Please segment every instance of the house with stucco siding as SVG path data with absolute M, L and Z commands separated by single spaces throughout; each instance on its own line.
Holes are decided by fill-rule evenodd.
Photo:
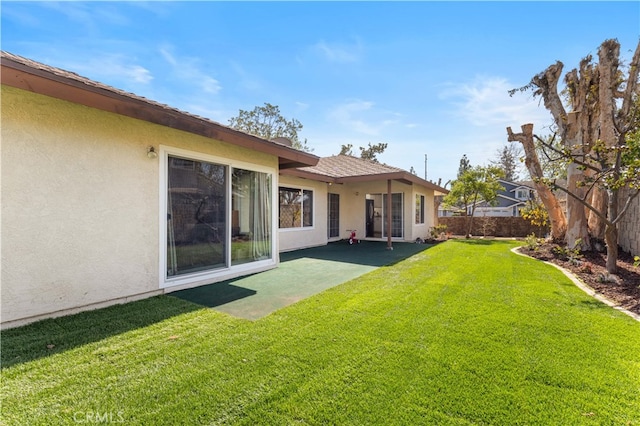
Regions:
M 1 52 L 1 131 L 0 160 L 2 209 L 0 219 L 1 251 L 1 327 L 7 328 L 46 318 L 117 304 L 264 271 L 279 266 L 279 252 L 313 246 L 344 238 L 347 229 L 358 229 L 361 238 L 388 239 L 390 243 L 426 236 L 434 221 L 433 194 L 441 189 L 401 170 L 369 163 L 368 175 L 355 167 L 361 159 L 347 158 L 322 159 L 279 142 L 260 139 L 215 122 L 11 53 Z M 386 224 L 379 227 L 368 221 L 369 206 Z M 340 162 L 343 172 L 327 170 Z

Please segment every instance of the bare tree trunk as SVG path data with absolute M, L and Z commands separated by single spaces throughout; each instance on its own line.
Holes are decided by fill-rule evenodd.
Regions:
M 476 193 L 474 197 L 473 201 L 471 205 L 471 215 L 468 215 L 466 223 L 466 233 L 465 238 L 470 238 L 472 234 L 473 226 L 473 222 L 478 194 Z
M 583 149 L 583 136 L 584 132 L 580 125 L 584 123 L 585 116 L 574 112 L 567 114 L 560 98 L 557 87 L 564 65 L 558 61 L 533 78 L 531 82 L 539 88 L 538 93 L 542 95 L 545 107 L 550 111 L 566 148 L 573 153 L 581 154 Z M 574 248 L 576 240 L 581 240 L 581 249 L 589 249 L 590 245 L 587 220 L 584 205 L 568 196 L 567 203 L 567 231 L 564 239 L 570 248 Z M 572 95 L 574 111 L 577 106 L 584 104 L 588 94 L 584 91 L 589 88 L 589 84 L 583 84 L 587 81 L 578 78 L 577 71 L 573 70 L 565 79 Z M 567 189 L 573 192 L 581 193 L 577 183 L 582 180 L 583 174 L 575 163 L 571 163 L 568 168 L 567 175 Z M 586 63 L 583 59 L 582 66 Z
M 573 197 L 567 197 L 567 214 L 568 220 L 565 241 L 568 247 L 572 249 L 576 247 L 578 242 L 581 250 L 587 250 L 591 248 L 588 229 L 588 222 L 585 207 L 580 201 Z M 565 139 L 565 148 L 571 151 L 573 157 L 580 157 L 583 155 L 582 140 L 582 134 L 578 122 L 578 118 L 575 112 L 568 113 L 567 126 L 568 130 Z M 576 162 L 571 162 L 567 168 L 567 190 L 574 194 L 577 198 L 584 199 L 586 194 L 580 183 L 584 178 L 584 173 Z
M 522 143 L 525 153 L 525 164 L 534 183 L 537 193 L 546 209 L 549 216 L 552 239 L 559 241 L 564 239 L 567 226 L 566 217 L 562 208 L 557 198 L 548 186 L 539 181 L 543 178 L 543 172 L 535 148 L 533 137 L 533 124 L 526 124 L 521 126 L 522 133 L 513 134 L 511 127 L 507 127 L 508 141 L 512 142 L 516 141 Z
M 598 67 L 598 117 L 594 122 L 598 124 L 599 136 L 595 130 L 596 138 L 600 140 L 608 147 L 614 147 L 617 143 L 617 139 L 614 118 L 616 110 L 615 98 L 618 85 L 617 79 L 618 75 L 620 44 L 615 40 L 607 40 L 601 44 L 598 52 L 599 60 Z M 608 210 L 608 198 L 606 190 L 599 185 L 594 188 L 591 200 L 591 204 L 597 211 L 604 212 Z M 606 223 L 602 218 L 591 211 L 589 217 L 589 227 L 593 236 L 599 239 L 604 239 Z M 609 221 L 615 218 L 608 216 Z
M 616 225 L 607 225 L 605 235 L 605 243 L 607 247 L 606 266 L 606 271 L 614 275 L 617 271 L 618 247 L 618 231 Z
M 618 234 L 617 223 L 612 223 L 611 219 L 617 219 L 618 213 L 618 201 L 617 194 L 610 191 L 609 195 L 608 210 L 608 216 L 610 219 L 606 225 L 605 236 L 605 243 L 607 248 L 606 265 L 607 272 L 613 274 L 617 272 L 618 244 Z
M 604 241 L 606 224 L 603 219 L 592 211 L 588 211 L 588 227 L 593 238 Z M 590 203 L 595 208 L 600 211 L 605 211 L 607 204 L 607 193 L 603 189 L 596 185 L 593 189 L 592 195 Z

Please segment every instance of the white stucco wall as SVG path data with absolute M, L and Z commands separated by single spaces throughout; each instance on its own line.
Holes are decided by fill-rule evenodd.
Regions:
M 409 218 L 412 224 L 411 229 L 411 235 L 407 240 L 415 241 L 416 238 L 420 238 L 425 239 L 430 237 L 430 230 L 434 225 L 434 221 L 437 213 L 434 210 L 434 191 L 421 186 L 414 185 L 412 188 L 411 203 L 411 214 Z M 422 195 L 425 197 L 424 216 L 424 223 L 420 224 L 415 224 L 416 195 Z
M 2 85 L 1 196 L 2 200 L 1 227 L 2 231 L 1 308 L 0 313 L 3 327 L 21 320 L 61 314 L 152 295 L 159 293 L 159 160 L 147 158 L 147 146 L 167 145 L 269 167 L 277 174 L 277 158 L 206 138 L 16 89 Z
M 280 185 L 297 187 L 314 190 L 315 201 L 314 214 L 314 227 L 309 229 L 289 230 L 279 230 L 280 251 L 285 251 L 326 244 L 328 240 L 327 235 L 327 193 L 335 193 L 340 195 L 340 239 L 348 238 L 348 230 L 356 230 L 356 237 L 365 239 L 366 223 L 366 194 L 387 193 L 387 181 L 366 182 L 329 185 L 326 183 L 286 176 L 280 176 Z M 428 236 L 430 228 L 434 225 L 434 207 L 433 190 L 417 185 L 409 185 L 396 181 L 392 181 L 392 193 L 400 192 L 404 194 L 404 241 L 414 241 L 417 237 L 424 238 Z M 415 194 L 425 195 L 425 224 L 415 224 Z
M 323 245 L 327 243 L 327 193 L 328 183 L 321 182 L 289 176 L 281 175 L 279 178 L 279 186 L 281 186 L 312 190 L 314 195 L 313 204 L 313 227 L 278 229 L 279 243 L 279 251 L 283 252 L 303 248 Z

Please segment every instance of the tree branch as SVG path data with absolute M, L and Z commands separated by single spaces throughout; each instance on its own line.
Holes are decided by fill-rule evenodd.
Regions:
M 560 190 L 569 196 L 576 200 L 585 207 L 592 211 L 606 223 L 613 226 L 615 224 L 608 220 L 605 214 L 604 214 L 598 210 L 589 203 L 585 201 L 585 199 L 579 197 L 571 192 L 567 189 L 561 186 L 556 184 L 554 180 L 553 185 L 554 188 Z
M 616 224 L 621 220 L 630 206 L 634 198 L 640 194 L 640 190 L 636 189 L 634 193 L 632 190 L 632 194 L 628 195 L 624 206 L 620 211 L 617 216 L 611 223 L 615 225 Z
M 604 171 L 598 168 L 583 161 L 577 159 L 576 156 L 568 154 L 563 151 L 556 148 L 548 144 L 542 139 L 536 135 L 533 136 L 541 143 L 543 147 L 550 149 L 561 156 L 561 159 L 567 159 L 579 165 L 594 171 L 594 172 L 601 173 Z

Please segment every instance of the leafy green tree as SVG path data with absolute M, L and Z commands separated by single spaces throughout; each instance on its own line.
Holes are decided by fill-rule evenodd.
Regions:
M 523 208 L 520 209 L 520 214 L 522 218 L 528 221 L 533 225 L 539 227 L 539 237 L 541 237 L 542 228 L 550 223 L 549 220 L 549 216 L 546 209 L 542 204 L 537 201 L 533 200 L 528 200 Z
M 359 147 L 360 153 L 361 158 L 373 161 L 378 163 L 377 155 L 383 153 L 389 145 L 386 143 L 378 143 L 373 145 L 370 143 L 368 143 L 368 147 Z M 345 155 L 354 156 L 352 144 L 341 145 L 340 155 Z
M 491 164 L 502 169 L 504 174 L 504 179 L 511 182 L 516 182 L 520 177 L 520 173 L 521 163 L 520 159 L 522 156 L 522 149 L 519 145 L 509 144 L 500 149 L 497 150 L 494 160 L 490 161 Z
M 307 139 L 301 140 L 298 133 L 303 129 L 303 125 L 295 118 L 289 120 L 281 115 L 279 107 L 266 102 L 263 107 L 257 106 L 251 111 L 248 111 L 240 109 L 237 117 L 232 117 L 229 121 L 229 126 L 235 129 L 264 139 L 271 140 L 281 137 L 291 140 L 293 148 L 304 151 L 309 152 L 314 150 L 307 145 Z
M 341 150 L 339 154 L 340 155 L 346 155 L 353 156 L 353 145 L 351 144 L 344 144 L 341 146 Z
M 499 167 L 493 166 L 477 166 L 470 168 L 463 172 L 461 176 L 453 182 L 450 192 L 443 198 L 443 203 L 448 206 L 464 206 L 465 210 L 467 234 L 466 232 L 466 238 L 470 238 L 476 206 L 479 202 L 483 201 L 490 205 L 496 205 L 498 191 L 504 189 L 497 180 L 503 178 L 503 172 Z
M 468 170 L 472 167 L 465 153 L 463 156 L 460 161 L 457 176 L 458 179 Z

